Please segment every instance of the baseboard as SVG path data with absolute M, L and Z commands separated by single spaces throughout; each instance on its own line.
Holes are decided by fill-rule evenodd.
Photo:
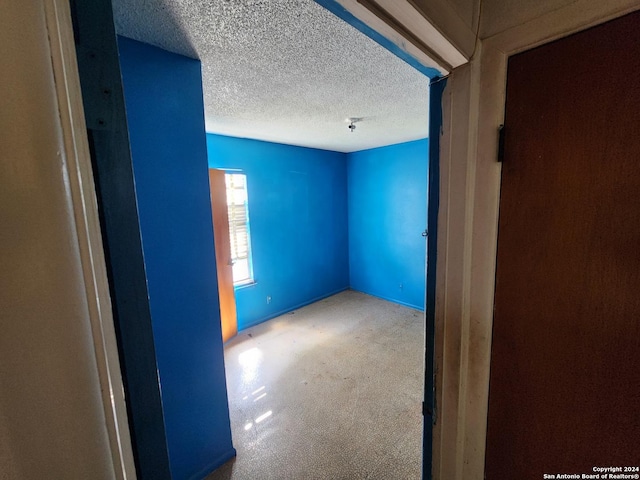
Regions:
M 342 292 L 350 289 L 350 287 L 346 286 L 322 295 L 318 296 L 282 310 L 245 325 L 239 332 L 239 333 L 247 329 L 267 321 L 303 307 L 324 299 Z
M 424 312 L 424 308 L 420 306 L 401 301 L 396 299 L 380 295 L 375 294 L 350 287 L 351 290 L 378 298 L 410 308 L 423 312 Z

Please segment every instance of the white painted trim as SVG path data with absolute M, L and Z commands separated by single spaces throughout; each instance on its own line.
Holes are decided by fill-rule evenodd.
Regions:
M 472 224 L 475 196 L 475 136 L 473 132 L 478 120 L 478 108 L 471 108 L 477 101 L 479 88 L 474 87 L 479 77 L 479 65 L 475 60 L 468 64 L 455 70 L 448 80 L 443 99 L 443 128 L 440 140 L 440 206 L 438 220 L 438 238 L 436 276 L 435 336 L 437 421 L 434 426 L 433 461 L 433 478 L 439 479 L 466 480 L 460 467 L 464 450 L 461 446 L 467 434 L 465 420 L 467 405 L 461 400 L 466 398 L 468 385 L 465 373 L 469 370 L 470 362 L 468 340 L 473 318 L 469 306 L 472 284 L 468 273 L 471 269 L 472 255 Z
M 92 169 L 87 137 L 69 4 L 67 0 L 45 0 L 44 4 L 52 64 L 66 157 L 68 188 L 72 200 L 78 245 L 81 259 L 99 378 L 101 386 L 106 426 L 108 431 L 114 470 L 118 480 L 134 480 L 136 475 L 130 436 L 113 319 Z
M 615 0 L 605 3 L 588 0 L 579 0 L 571 4 L 483 40 L 473 62 L 452 72 L 445 91 L 443 132 L 441 138 L 441 199 L 439 212 L 436 320 L 436 378 L 439 419 L 434 428 L 433 478 L 437 480 L 483 480 L 488 404 L 489 378 L 497 240 L 501 165 L 497 161 L 498 128 L 504 118 L 507 64 L 508 56 L 560 38 L 639 9 L 638 0 Z
M 430 48 L 452 68 L 465 64 L 470 56 L 475 42 L 475 35 L 454 12 L 448 2 L 441 0 L 432 0 L 428 2 L 422 2 L 424 9 L 418 10 L 406 0 L 376 0 L 378 4 L 416 36 L 426 45 Z M 441 21 L 442 31 L 438 28 L 432 18 L 436 18 Z M 449 29 L 456 34 L 448 37 L 441 33 Z M 457 44 L 454 40 L 459 38 L 464 40 Z
M 447 75 L 453 66 L 457 66 L 460 54 L 425 18 L 422 22 L 422 26 L 425 30 L 419 30 L 418 36 L 423 43 L 432 49 L 435 55 L 431 56 L 421 50 L 395 30 L 383 20 L 370 11 L 356 0 L 335 0 L 339 4 L 355 17 L 400 48 L 426 67 L 433 68 L 439 71 L 441 75 Z M 404 8 L 411 7 L 416 17 L 422 18 L 421 14 L 407 3 Z M 442 52 L 433 47 L 434 43 L 446 47 Z

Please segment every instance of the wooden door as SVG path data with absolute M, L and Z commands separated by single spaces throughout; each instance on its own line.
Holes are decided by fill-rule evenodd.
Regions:
M 209 175 L 216 259 L 223 342 L 231 338 L 237 334 L 237 320 L 235 299 L 229 230 L 229 225 L 225 178 L 225 171 L 209 169 Z
M 508 68 L 505 128 L 505 156 L 502 173 L 494 322 L 491 363 L 486 463 L 486 479 L 542 479 L 544 474 L 593 474 L 593 466 L 637 466 L 640 462 L 640 13 L 633 14 L 510 58 Z

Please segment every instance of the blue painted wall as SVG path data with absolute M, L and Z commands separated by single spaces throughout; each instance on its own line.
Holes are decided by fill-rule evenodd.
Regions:
M 420 235 L 426 229 L 427 213 L 428 139 L 351 153 L 348 157 L 349 254 L 350 262 L 350 284 L 353 289 L 419 309 L 424 310 L 426 239 Z
M 201 478 L 235 454 L 232 445 L 226 389 L 209 191 L 200 62 L 131 40 L 119 38 L 120 56 L 145 263 L 171 470 L 174 480 Z
M 239 330 L 348 288 L 349 284 L 347 216 L 347 157 L 342 153 L 208 134 L 207 141 L 210 168 L 241 169 L 247 176 L 251 241 L 255 284 L 236 288 L 236 298 Z M 271 296 L 271 304 L 267 303 L 267 296 Z

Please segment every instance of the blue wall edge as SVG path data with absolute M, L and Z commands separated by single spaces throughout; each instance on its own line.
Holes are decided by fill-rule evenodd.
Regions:
M 202 480 L 220 467 L 229 460 L 237 456 L 236 448 L 231 448 L 231 449 L 218 457 L 212 462 L 197 473 L 191 476 L 189 480 Z
M 248 329 L 262 323 L 290 312 L 324 299 L 350 289 L 351 287 L 347 286 L 322 295 L 311 299 L 286 309 L 284 309 L 275 313 L 254 321 L 247 325 L 242 329 L 238 333 L 243 332 Z
M 200 62 L 135 40 L 119 37 L 120 59 L 131 151 L 143 255 L 157 365 L 153 375 L 159 378 L 171 477 L 176 480 L 192 479 L 196 473 L 208 470 L 233 451 L 221 336 L 210 195 L 207 174 L 207 158 Z M 190 162 L 180 162 L 185 154 Z
M 430 122 L 429 167 L 428 206 L 427 268 L 426 296 L 425 303 L 426 313 L 425 336 L 425 373 L 423 415 L 423 441 L 422 464 L 422 480 L 432 480 L 432 467 L 433 427 L 436 408 L 435 399 L 435 321 L 436 285 L 437 233 L 440 193 L 440 134 L 443 122 L 442 96 L 447 83 L 447 78 L 433 78 L 430 84 Z
M 363 291 L 350 287 L 349 290 L 351 290 L 367 295 L 387 301 L 393 303 L 407 307 L 422 312 L 426 311 L 419 306 L 406 302 L 401 301 L 393 298 L 375 294 Z
M 439 71 L 434 68 L 423 65 L 407 52 L 373 29 L 360 20 L 347 10 L 335 0 L 315 0 L 315 2 L 322 6 L 338 17 L 346 22 L 404 61 L 431 79 L 442 75 Z

